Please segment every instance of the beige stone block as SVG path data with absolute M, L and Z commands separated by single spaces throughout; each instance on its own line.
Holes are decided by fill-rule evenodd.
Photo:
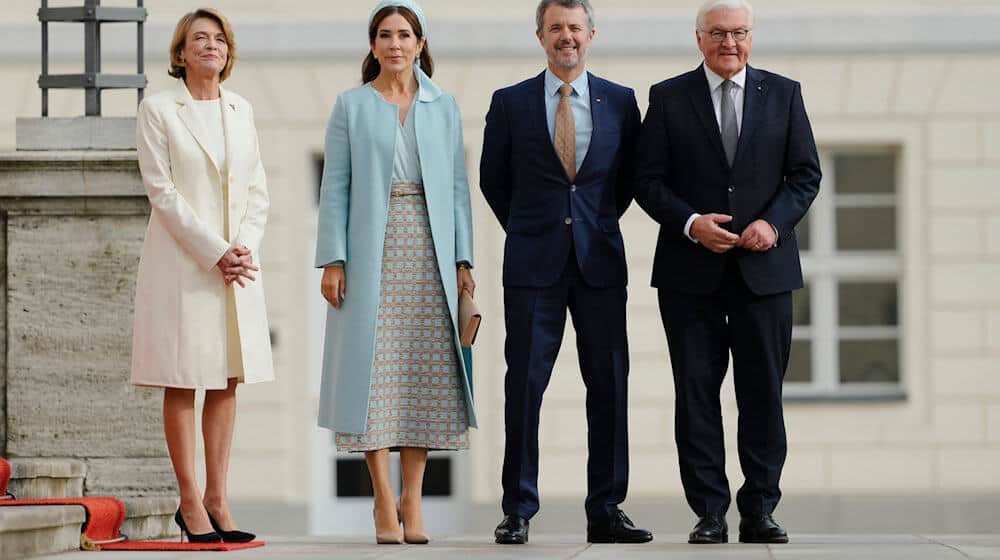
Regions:
M 984 357 L 938 357 L 932 360 L 931 370 L 933 391 L 936 395 L 948 397 L 952 396 L 975 397 L 984 398 L 1000 396 L 1000 362 L 994 358 Z
M 993 303 L 1000 303 L 1000 291 L 996 290 L 996 279 L 1000 277 L 1000 264 L 938 264 L 931 267 L 931 292 L 932 300 L 936 303 L 961 303 L 982 305 Z
M 640 451 L 632 450 L 630 454 L 629 477 L 629 497 L 683 496 L 683 487 L 680 479 L 678 459 L 674 445 L 657 452 L 644 450 Z
M 986 346 L 991 350 L 1000 350 L 1000 311 L 990 311 L 987 315 L 985 337 Z
M 831 481 L 832 489 L 839 492 L 849 492 L 863 494 L 873 494 L 889 492 L 918 492 L 930 490 L 933 486 L 933 469 L 934 457 L 932 451 L 921 449 L 888 449 L 876 446 L 869 447 L 836 448 L 831 451 Z
M 842 410 L 836 413 L 825 414 L 810 410 L 810 405 L 790 407 L 786 405 L 784 412 L 787 436 L 790 448 L 802 445 L 868 443 L 877 441 L 879 434 L 875 427 L 878 423 L 872 416 L 864 413 L 847 414 Z
M 830 481 L 830 470 L 831 466 L 828 452 L 821 448 L 790 447 L 788 455 L 782 472 L 781 485 L 783 490 L 787 491 L 810 492 L 823 492 L 829 489 Z
M 938 256 L 964 255 L 981 253 L 985 245 L 983 238 L 983 229 L 981 220 L 971 213 L 966 216 L 936 216 L 931 219 L 930 228 L 930 237 L 931 253 Z
M 947 351 L 980 349 L 984 344 L 983 315 L 977 311 L 933 311 L 930 315 L 930 321 L 932 344 L 934 349 Z
M 925 56 L 922 52 L 920 56 L 905 57 L 900 66 L 900 71 L 896 91 L 906 93 L 893 95 L 892 102 L 895 113 L 906 114 L 923 115 L 929 112 L 933 103 L 938 81 L 942 79 L 947 62 L 944 57 Z
M 1000 120 L 981 121 L 982 147 L 981 152 L 983 159 L 992 162 L 996 162 L 1000 161 Z
M 556 407 L 543 405 L 541 416 L 539 437 L 541 452 L 546 453 L 549 448 L 552 454 L 561 453 L 565 450 L 586 452 L 588 428 L 584 403 L 581 401 L 577 407 L 569 406 Z
M 539 492 L 543 500 L 553 498 L 579 498 L 581 503 L 586 494 L 586 476 L 587 454 L 585 448 L 577 452 L 566 451 L 559 453 L 545 453 L 543 449 L 539 461 Z
M 977 161 L 979 157 L 979 127 L 977 122 L 973 120 L 933 120 L 928 125 L 928 142 L 931 159 L 938 161 L 950 161 L 973 162 Z
M 995 255 L 1000 254 L 1000 216 L 992 217 L 987 220 L 986 248 L 989 253 Z
M 852 59 L 848 69 L 848 86 L 846 102 L 846 109 L 848 113 L 859 114 L 877 114 L 886 112 L 889 108 L 890 94 L 894 90 L 896 78 L 898 71 L 898 65 L 893 59 Z
M 930 200 L 932 208 L 939 208 L 979 210 L 1000 210 L 1000 167 L 973 167 L 938 167 L 931 170 L 930 177 Z
M 280 406 L 253 405 L 255 406 L 242 406 L 239 412 L 234 432 L 234 448 L 239 448 L 241 452 L 249 454 L 258 453 L 278 455 L 287 449 L 289 436 L 287 428 L 287 412 Z
M 997 475 L 1000 470 L 1000 448 L 970 447 L 944 448 L 937 450 L 937 460 L 939 475 L 939 490 L 971 490 L 980 492 L 1000 490 L 1000 479 Z
M 629 446 L 658 446 L 673 445 L 673 407 L 657 407 L 646 404 L 642 406 L 630 405 L 628 412 L 629 420 Z
M 818 57 L 811 59 L 808 64 L 799 64 L 797 80 L 802 84 L 802 92 L 805 105 L 810 116 L 833 115 L 843 113 L 846 95 L 845 86 L 848 74 L 848 64 L 841 55 L 836 57 Z
M 986 411 L 987 417 L 987 439 L 991 442 L 1000 442 L 1000 404 L 989 404 Z
M 1000 77 L 981 72 L 985 68 L 1000 67 L 1000 56 L 968 56 L 955 59 L 947 73 L 947 78 L 939 94 L 935 109 L 936 114 L 971 114 L 996 115 L 1000 110 L 993 96 L 983 94 L 1000 86 Z M 982 80 L 971 81 L 968 76 L 982 75 Z
M 973 443 L 985 441 L 986 431 L 986 412 L 983 404 L 974 402 L 959 402 L 957 403 L 947 403 L 935 405 L 932 414 L 933 431 L 936 441 L 940 443 Z

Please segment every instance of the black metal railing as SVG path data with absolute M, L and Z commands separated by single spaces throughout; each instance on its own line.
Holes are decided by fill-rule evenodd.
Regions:
M 137 0 L 137 7 L 102 7 L 99 0 L 84 0 L 83 7 L 48 7 L 48 0 L 41 0 L 41 7 L 37 13 L 42 25 L 42 71 L 38 81 L 42 94 L 42 117 L 48 117 L 48 89 L 82 89 L 85 93 L 85 116 L 101 116 L 101 92 L 106 89 L 137 89 L 137 102 L 141 102 L 147 82 L 144 72 L 143 47 L 143 26 L 147 16 L 142 0 Z M 133 22 L 137 24 L 137 48 L 136 52 L 137 74 L 104 74 L 101 70 L 101 23 Z M 84 24 L 84 72 L 80 74 L 49 75 L 49 41 L 48 24 L 53 22 L 75 22 Z

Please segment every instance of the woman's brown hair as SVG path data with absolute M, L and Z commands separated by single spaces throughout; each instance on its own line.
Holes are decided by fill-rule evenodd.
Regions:
M 185 78 L 186 74 L 185 65 L 180 56 L 186 44 L 187 35 L 192 25 L 197 19 L 206 18 L 214 21 L 220 26 L 226 39 L 228 47 L 228 53 L 226 65 L 220 73 L 220 82 L 225 81 L 230 75 L 237 57 L 237 49 L 232 28 L 228 20 L 217 10 L 210 8 L 200 8 L 181 17 L 177 24 L 171 41 L 169 54 L 170 68 L 167 73 L 174 78 Z
M 399 6 L 389 6 L 379 11 L 372 19 L 368 34 L 370 45 L 374 44 L 380 23 L 387 17 L 393 14 L 398 14 L 404 17 L 411 26 L 417 39 L 425 39 L 424 45 L 419 56 L 420 67 L 429 78 L 433 75 L 433 60 L 421 26 L 419 20 L 412 11 L 407 8 Z M 367 83 L 372 81 L 380 74 L 381 66 L 370 49 L 362 64 L 362 83 Z

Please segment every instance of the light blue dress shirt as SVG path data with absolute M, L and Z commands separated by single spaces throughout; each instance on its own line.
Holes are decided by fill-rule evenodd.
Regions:
M 569 99 L 569 103 L 574 116 L 576 135 L 576 171 L 579 171 L 589 148 L 593 129 L 589 92 L 589 79 L 586 71 L 570 84 L 574 90 Z M 545 73 L 545 104 L 548 128 L 550 139 L 554 144 L 556 113 L 561 97 L 559 90 L 564 82 L 547 69 Z

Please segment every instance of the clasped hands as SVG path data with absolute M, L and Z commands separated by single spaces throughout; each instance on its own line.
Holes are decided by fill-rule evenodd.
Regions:
M 249 248 L 242 246 L 230 247 L 223 255 L 216 265 L 220 270 L 223 276 L 226 286 L 228 286 L 235 282 L 241 287 L 246 287 L 246 281 L 255 281 L 255 277 L 253 273 L 260 270 L 258 265 L 253 264 L 253 256 Z
M 737 235 L 722 228 L 720 225 L 732 222 L 732 216 L 721 214 L 705 214 L 695 219 L 690 228 L 690 236 L 715 253 L 724 253 L 738 246 L 744 249 L 755 252 L 765 252 L 771 249 L 777 241 L 777 234 L 775 230 L 767 221 L 760 219 L 754 221 L 745 228 L 741 235 Z

